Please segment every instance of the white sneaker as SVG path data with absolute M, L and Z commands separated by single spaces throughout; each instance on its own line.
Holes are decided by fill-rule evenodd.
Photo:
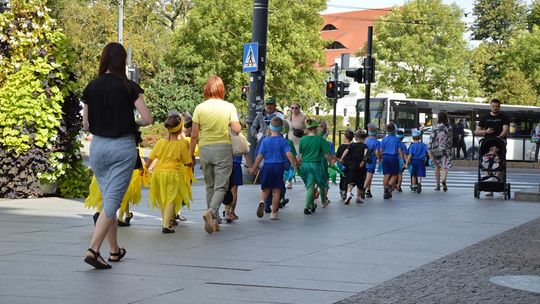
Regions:
M 286 189 L 292 189 L 292 181 L 288 181 L 286 184 Z
M 271 212 L 270 216 L 269 217 L 270 220 L 278 220 L 278 213 L 276 212 Z
M 354 194 L 353 196 L 352 192 L 350 192 L 347 194 L 347 198 L 344 203 L 344 204 L 348 205 L 350 202 L 353 197 L 354 199 Z

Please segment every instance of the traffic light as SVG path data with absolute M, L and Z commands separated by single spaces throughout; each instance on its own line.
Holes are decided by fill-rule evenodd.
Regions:
M 369 69 L 365 68 L 368 66 L 368 57 L 364 58 L 364 79 L 366 82 L 369 78 L 369 82 L 371 83 L 375 82 L 375 59 L 371 57 L 371 61 L 369 65 Z
M 339 88 L 338 94 L 338 98 L 342 98 L 347 95 L 349 94 L 348 87 L 349 89 L 350 83 L 345 82 L 341 81 L 339 81 L 339 85 L 338 90 Z
M 247 100 L 249 90 L 249 86 L 242 86 L 241 91 L 241 99 L 243 100 Z
M 364 68 L 359 68 L 355 70 L 347 70 L 346 72 L 346 76 L 349 77 L 353 78 L 355 82 L 361 83 L 365 83 L 365 79 Z
M 337 97 L 337 81 L 327 81 L 326 86 L 326 97 L 332 99 Z

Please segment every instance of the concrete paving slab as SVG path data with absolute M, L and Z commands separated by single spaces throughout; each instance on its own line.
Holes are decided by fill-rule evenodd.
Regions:
M 314 216 L 302 215 L 304 190 L 298 183 L 288 194 L 293 201 L 280 212 L 280 221 L 255 218 L 255 211 L 259 193 L 259 186 L 247 185 L 240 188 L 238 211 L 240 219 L 237 223 L 221 225 L 222 231 L 208 236 L 202 229 L 202 213 L 205 208 L 204 187 L 200 183 L 193 187 L 194 202 L 191 210 L 182 211 L 189 220 L 177 226 L 175 235 L 163 235 L 160 230 L 160 212 L 147 207 L 147 190 L 143 191 L 143 202 L 131 210 L 136 214 L 131 227 L 119 228 L 119 242 L 129 250 L 124 260 L 106 271 L 91 270 L 82 260 L 92 233 L 92 210 L 85 209 L 81 201 L 50 198 L 23 200 L 0 200 L 0 303 L 169 303 L 174 302 L 197 303 L 333 303 L 475 243 L 539 217 L 538 204 L 496 200 L 474 201 L 471 195 L 461 194 L 458 190 L 436 195 L 398 194 L 393 202 L 375 198 L 365 204 L 346 206 L 339 203 L 338 194 L 331 190 L 330 198 L 333 202 L 328 209 L 319 208 Z M 100 253 L 107 257 L 108 247 L 105 243 Z

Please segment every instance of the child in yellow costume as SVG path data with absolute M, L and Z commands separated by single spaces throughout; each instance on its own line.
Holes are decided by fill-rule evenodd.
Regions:
M 138 168 L 134 169 L 129 186 L 122 200 L 121 205 L 118 211 L 118 226 L 129 226 L 134 213 L 130 212 L 130 204 L 137 205 L 141 202 L 141 186 L 148 188 L 149 186 L 149 174 L 141 160 L 139 167 L 142 165 L 142 168 Z M 85 200 L 85 207 L 97 210 L 93 217 L 95 224 L 102 209 L 102 196 L 95 176 L 93 176 L 89 189 L 89 195 Z M 142 158 L 142 150 L 138 147 L 139 157 Z
M 181 114 L 175 111 L 170 113 L 165 122 L 165 126 L 169 133 L 166 139 L 161 139 L 156 143 L 145 165 L 149 166 L 157 157 L 157 162 L 153 171 L 150 184 L 150 200 L 154 208 L 160 208 L 162 215 L 162 233 L 175 233 L 172 228 L 175 223 L 175 216 L 179 211 L 183 205 L 190 207 L 189 203 L 191 190 L 191 185 L 187 182 L 186 175 L 186 166 L 191 164 L 191 159 L 189 149 L 189 143 L 185 140 L 179 138 L 183 126 Z
M 187 141 L 189 147 L 191 139 L 192 121 L 192 115 L 187 111 L 181 114 L 183 121 L 183 127 L 182 131 L 179 136 L 179 140 L 183 140 Z M 197 181 L 194 175 L 193 167 L 189 166 L 185 166 L 185 176 L 186 182 L 190 185 Z M 174 219 L 181 221 L 185 221 L 188 219 L 181 214 L 182 210 L 181 208 L 179 212 Z M 192 200 L 192 196 L 191 187 L 188 187 L 189 194 L 189 199 Z M 194 155 L 198 157 L 198 144 L 195 149 Z

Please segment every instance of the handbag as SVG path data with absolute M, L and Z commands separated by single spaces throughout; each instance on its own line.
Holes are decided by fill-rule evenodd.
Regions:
M 431 151 L 433 158 L 438 158 L 436 159 L 441 158 L 445 155 L 445 150 L 441 149 L 434 149 Z
M 292 131 L 293 131 L 293 135 L 298 138 L 301 138 L 304 134 L 304 130 L 300 129 L 293 128 Z
M 232 151 L 234 156 L 241 156 L 249 153 L 250 149 L 250 143 L 242 133 L 240 133 L 237 135 L 231 132 L 231 137 Z

